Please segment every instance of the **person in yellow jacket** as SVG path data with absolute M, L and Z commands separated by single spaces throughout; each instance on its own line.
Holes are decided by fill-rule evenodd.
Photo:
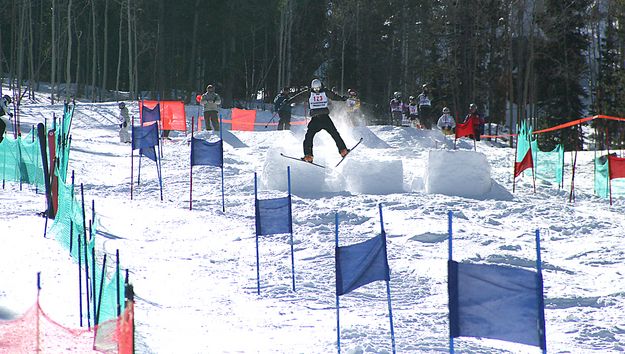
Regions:
M 204 114 L 205 126 L 206 130 L 211 130 L 211 124 L 215 131 L 219 131 L 219 109 L 221 106 L 221 97 L 216 93 L 213 85 L 209 84 L 206 88 L 206 92 L 201 96 L 200 104 L 204 106 Z

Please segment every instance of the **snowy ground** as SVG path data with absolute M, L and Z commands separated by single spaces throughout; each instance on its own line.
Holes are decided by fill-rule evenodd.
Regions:
M 112 256 L 119 248 L 122 267 L 129 269 L 136 293 L 136 340 L 138 353 L 331 353 L 336 351 L 336 330 L 334 252 L 334 214 L 339 212 L 341 245 L 363 241 L 379 233 L 378 203 L 382 203 L 387 236 L 397 353 L 448 352 L 447 269 L 447 210 L 454 211 L 454 260 L 535 268 L 534 229 L 541 229 L 545 289 L 547 346 L 551 353 L 625 352 L 625 259 L 623 198 L 617 198 L 613 206 L 593 195 L 593 152 L 580 152 L 575 179 L 576 203 L 568 203 L 571 154 L 566 154 L 567 169 L 564 189 L 538 182 L 535 195 L 528 177 L 518 181 L 516 194 L 512 196 L 512 150 L 490 142 L 478 142 L 477 151 L 485 155 L 470 154 L 472 163 L 484 157 L 490 165 L 491 189 L 484 193 L 484 173 L 457 159 L 457 164 L 428 163 L 429 156 L 449 156 L 435 151 L 449 149 L 452 143 L 438 132 L 386 126 L 352 129 L 335 116 L 339 130 L 350 146 L 362 135 L 366 141 L 337 169 L 321 169 L 281 158 L 279 152 L 300 156 L 304 130 L 257 132 L 232 132 L 246 147 L 225 146 L 225 213 L 221 212 L 220 171 L 210 167 L 194 167 L 193 210 L 189 211 L 189 148 L 186 137 L 172 132 L 174 140 L 165 142 L 163 163 L 164 201 L 160 202 L 154 165 L 143 158 L 141 184 L 130 201 L 130 146 L 117 142 L 116 103 L 100 104 L 78 103 L 73 122 L 69 169 L 76 172 L 76 182 L 84 184 L 86 200 L 94 201 L 101 225 L 98 246 Z M 76 267 L 56 240 L 43 238 L 44 220 L 35 214 L 45 209 L 45 198 L 30 187 L 8 183 L 0 193 L 0 318 L 17 317 L 36 301 L 36 272 L 42 271 L 42 305 L 52 318 L 69 327 L 79 326 Z M 376 281 L 341 298 L 341 334 L 343 350 L 349 353 L 383 353 L 391 351 L 385 283 Z M 291 292 L 288 234 L 262 238 L 260 244 L 261 272 L 261 296 L 256 295 L 254 220 L 254 171 L 259 174 L 261 198 L 285 196 L 287 165 L 292 172 L 296 280 L 297 292 Z M 497 341 L 457 338 L 456 349 L 464 353 L 539 353 L 537 348 Z M 320 132 L 315 141 L 315 161 L 332 167 L 340 158 L 328 134 Z M 35 123 L 62 113 L 62 106 L 24 104 L 21 121 Z M 445 178 L 445 170 L 453 184 L 461 183 L 474 194 L 471 198 L 459 197 L 450 184 L 438 183 L 439 194 L 427 193 L 434 178 Z M 473 149 L 473 143 L 465 140 L 458 145 L 462 154 Z M 457 181 L 453 175 L 478 177 Z M 136 114 L 136 104 L 131 104 L 131 114 Z

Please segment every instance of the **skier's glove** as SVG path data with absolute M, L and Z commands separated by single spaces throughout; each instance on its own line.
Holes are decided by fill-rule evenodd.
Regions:
M 119 124 L 119 128 L 122 128 L 123 126 L 123 124 Z
M 127 127 L 127 123 L 125 121 L 123 124 L 124 129 L 125 128 Z
M 13 118 L 13 113 L 8 113 L 9 117 Z

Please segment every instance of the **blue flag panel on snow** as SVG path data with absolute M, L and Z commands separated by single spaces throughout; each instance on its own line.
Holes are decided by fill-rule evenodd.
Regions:
M 377 236 L 361 243 L 336 248 L 336 289 L 337 295 L 341 295 L 346 294 L 362 286 L 374 281 L 381 280 L 389 281 L 390 279 L 388 263 L 386 257 L 386 239 L 383 233 Z
M 139 149 L 140 154 L 145 156 L 155 162 L 156 162 L 156 152 L 154 147 L 149 147 L 147 148 L 143 148 Z
M 158 128 L 156 124 L 145 126 L 132 126 L 132 146 L 133 150 L 152 147 L 158 144 Z
M 142 107 L 142 123 L 150 122 L 155 121 L 159 121 L 160 119 L 160 104 L 156 104 L 155 108 L 150 109 L 144 105 Z
M 191 143 L 191 166 L 200 165 L 206 165 L 219 167 L 223 167 L 223 139 L 215 142 L 209 142 L 202 139 L 192 138 Z
M 448 286 L 449 292 L 450 329 L 452 338 L 463 336 L 488 338 L 542 347 L 544 342 L 544 330 L 540 324 L 545 323 L 538 306 L 542 303 L 542 291 L 538 291 L 538 273 L 522 269 L 495 265 L 473 264 L 466 264 L 449 261 L 449 282 Z
M 256 231 L 257 235 L 265 235 L 287 233 L 292 233 L 292 225 L 290 211 L 290 196 L 286 197 L 262 200 L 256 199 Z

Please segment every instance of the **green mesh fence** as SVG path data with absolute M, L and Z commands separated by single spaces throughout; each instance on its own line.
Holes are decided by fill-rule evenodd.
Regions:
M 526 155 L 527 151 L 530 149 L 530 145 L 531 127 L 529 130 L 524 121 L 522 121 L 518 131 L 517 139 L 517 143 L 516 162 L 521 162 Z
M 539 150 L 537 140 L 531 140 L 531 146 L 532 150 L 535 174 L 536 178 L 546 181 L 560 184 L 562 183 L 564 164 L 564 149 L 563 145 L 559 144 L 551 151 L 546 152 Z
M 33 185 L 43 190 L 45 189 L 45 181 L 40 149 L 39 140 L 35 131 L 31 130 L 29 134 L 16 139 L 6 135 L 0 145 L 0 177 L 5 181 L 19 182 Z
M 93 309 L 93 301 L 98 299 L 101 291 L 101 302 L 96 304 L 96 308 L 99 307 L 99 323 L 117 317 L 117 299 L 120 298 L 120 311 L 124 311 L 124 278 L 120 277 L 118 286 L 117 282 L 117 270 L 110 275 L 106 275 L 106 269 L 112 269 L 113 262 L 109 259 L 107 267 L 103 268 L 103 256 L 98 259 L 97 253 L 94 268 L 93 252 L 98 225 L 98 217 L 93 217 L 91 212 L 83 208 L 82 201 L 77 197 L 74 186 L 67 183 L 67 174 L 69 162 L 69 156 L 71 141 L 69 135 L 74 108 L 66 105 L 63 117 L 56 126 L 55 133 L 56 138 L 55 142 L 57 163 L 55 173 L 58 179 L 58 210 L 49 232 L 60 244 L 67 249 L 74 260 L 88 266 L 92 292 L 90 309 Z M 86 223 L 90 219 L 94 219 L 90 228 Z M 92 313 L 91 318 L 95 319 L 96 314 Z
M 613 179 L 610 183 L 609 176 L 609 161 L 605 155 L 594 159 L 595 168 L 594 189 L 596 195 L 602 198 L 608 198 L 610 194 L 610 185 L 611 183 L 612 196 L 625 196 L 625 179 L 620 178 L 618 179 Z

